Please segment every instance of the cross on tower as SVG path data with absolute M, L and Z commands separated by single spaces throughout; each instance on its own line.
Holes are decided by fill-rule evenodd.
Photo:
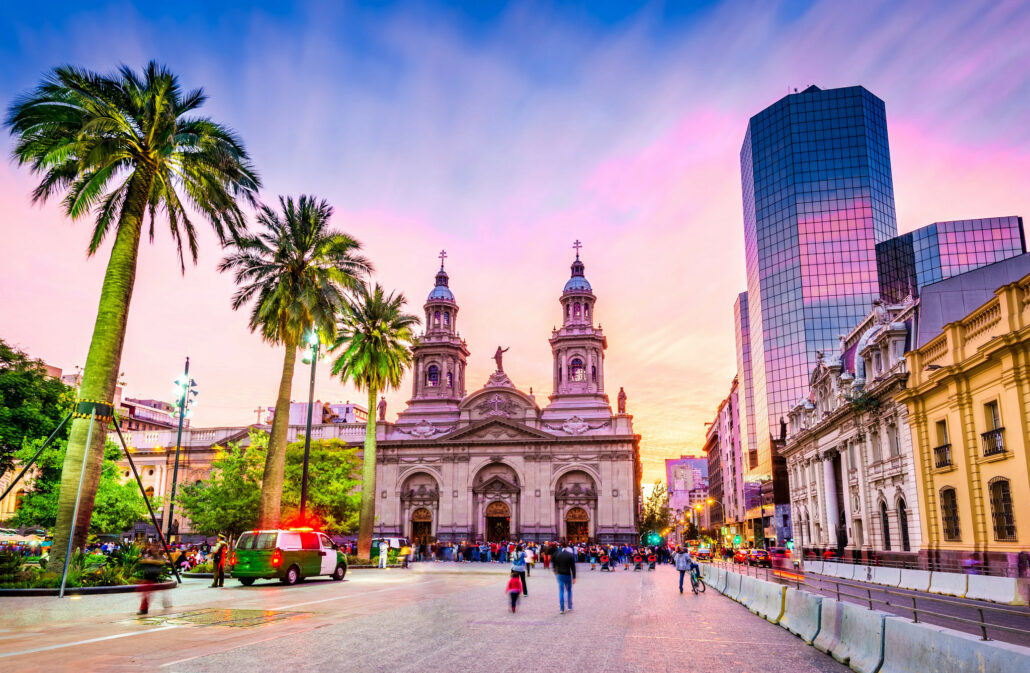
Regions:
M 445 250 L 441 250 L 441 251 L 438 256 L 441 260 L 441 269 L 445 268 L 444 267 L 444 262 L 447 256 L 448 256 Z
M 579 250 L 583 247 L 581 242 L 577 239 L 574 243 L 572 247 L 576 250 L 576 258 L 578 261 L 579 257 Z

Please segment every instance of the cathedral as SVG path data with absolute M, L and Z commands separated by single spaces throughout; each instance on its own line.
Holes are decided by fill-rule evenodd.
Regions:
M 494 355 L 496 369 L 478 391 L 466 393 L 466 365 L 470 350 L 457 331 L 459 308 L 441 258 L 441 266 L 425 305 L 425 334 L 414 349 L 412 396 L 394 424 L 385 422 L 385 402 L 380 403 L 378 424 L 376 534 L 439 541 L 557 540 L 615 543 L 636 542 L 641 472 L 638 435 L 633 432 L 632 417 L 626 413 L 626 394 L 620 389 L 614 414 L 605 387 L 606 336 L 594 322 L 595 298 L 576 244 L 576 259 L 560 297 L 563 322 L 549 337 L 553 358 L 553 390 L 545 407 L 515 384 L 503 370 L 504 349 L 498 347 Z

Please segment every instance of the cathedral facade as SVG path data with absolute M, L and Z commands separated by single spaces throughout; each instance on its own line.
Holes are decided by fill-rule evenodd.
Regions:
M 458 306 L 442 263 L 424 308 L 426 333 L 414 349 L 412 397 L 394 423 L 384 422 L 385 406 L 381 403 L 378 429 L 376 535 L 404 536 L 414 540 L 475 541 L 514 540 L 540 541 L 561 539 L 607 543 L 636 542 L 641 472 L 638 435 L 633 433 L 632 416 L 625 413 L 625 394 L 620 389 L 617 412 L 613 413 L 605 387 L 605 336 L 593 320 L 596 300 L 577 252 L 571 275 L 560 296 L 563 324 L 549 336 L 553 355 L 553 391 L 542 408 L 533 395 L 519 389 L 503 371 L 503 348 L 495 351 L 496 368 L 481 389 L 466 393 L 466 364 L 470 351 L 457 332 Z

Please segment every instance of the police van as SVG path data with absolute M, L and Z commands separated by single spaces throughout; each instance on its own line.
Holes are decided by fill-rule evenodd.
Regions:
M 243 585 L 250 586 L 258 579 L 275 579 L 291 585 L 313 576 L 328 576 L 337 581 L 343 580 L 347 570 L 346 557 L 326 534 L 308 528 L 294 528 L 282 530 L 262 530 L 245 532 L 240 536 L 229 559 L 232 577 L 239 579 Z

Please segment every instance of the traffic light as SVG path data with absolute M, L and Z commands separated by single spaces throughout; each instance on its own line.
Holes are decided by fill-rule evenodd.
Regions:
M 661 540 L 661 536 L 655 532 L 650 532 L 647 537 L 647 541 L 649 545 L 654 546 L 660 544 Z
M 734 535 L 734 544 L 735 546 L 739 546 L 741 542 L 741 537 L 740 535 L 736 535 L 735 537 Z

